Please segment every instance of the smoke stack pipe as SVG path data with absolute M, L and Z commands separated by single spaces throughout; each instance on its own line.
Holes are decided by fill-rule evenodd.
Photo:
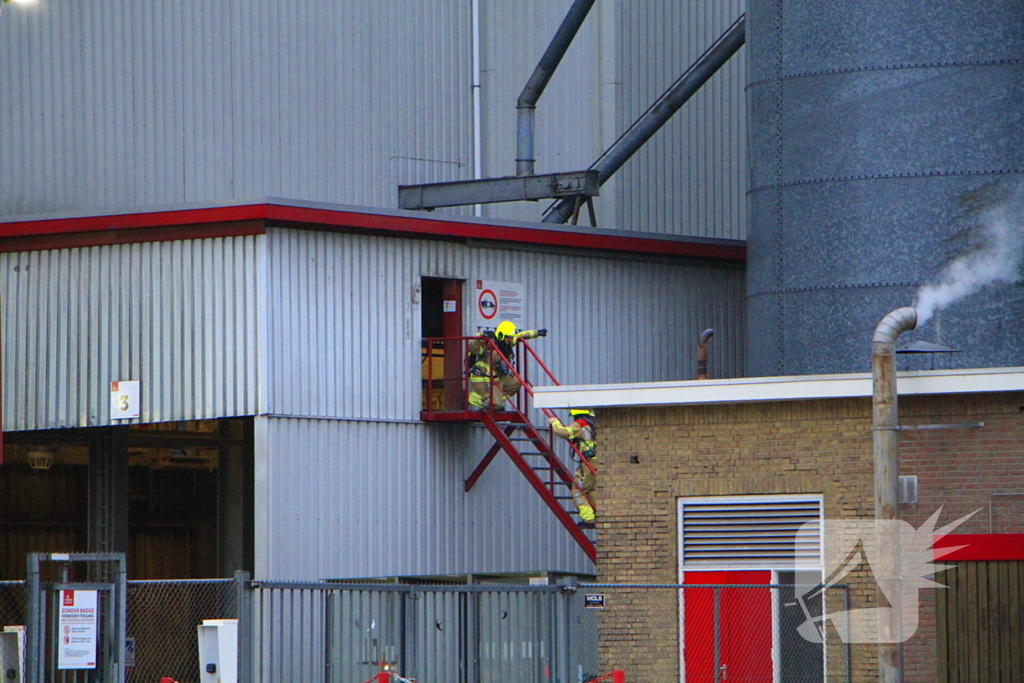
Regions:
M 700 336 L 698 346 L 697 380 L 707 380 L 708 351 L 707 347 L 710 340 L 714 335 L 714 329 L 706 329 Z
M 877 326 L 872 341 L 873 407 L 873 440 L 876 520 L 894 520 L 898 514 L 898 417 L 895 343 L 900 334 L 917 326 L 917 311 L 913 308 L 905 307 L 893 311 L 884 317 Z M 892 609 L 879 617 L 879 683 L 903 683 L 903 665 L 899 609 Z M 877 603 L 880 607 L 885 601 L 883 587 L 889 588 L 888 594 L 896 597 L 899 593 L 899 535 L 879 532 L 877 538 L 879 555 Z M 891 601 L 894 608 L 899 605 L 899 600 Z

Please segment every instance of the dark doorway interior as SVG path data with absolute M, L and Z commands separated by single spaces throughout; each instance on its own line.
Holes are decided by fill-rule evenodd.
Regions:
M 462 380 L 464 357 L 461 342 L 457 341 L 463 334 L 463 302 L 462 291 L 464 281 L 444 278 L 423 277 L 421 283 L 421 328 L 424 339 L 422 349 L 423 411 L 452 411 L 461 410 L 463 401 Z
M 252 419 L 241 418 L 94 428 L 5 433 L 5 462 L 0 468 L 0 580 L 24 579 L 26 552 L 127 552 L 130 579 L 230 577 L 236 569 L 253 569 L 253 482 Z

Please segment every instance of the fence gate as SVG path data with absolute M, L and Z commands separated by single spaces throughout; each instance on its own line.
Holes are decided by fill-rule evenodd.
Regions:
M 126 565 L 124 553 L 29 553 L 27 562 L 28 578 L 26 683 L 123 683 L 126 648 Z

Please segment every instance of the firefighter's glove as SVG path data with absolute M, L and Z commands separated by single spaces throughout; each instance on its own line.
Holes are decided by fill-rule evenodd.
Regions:
M 554 425 L 556 423 L 560 422 L 558 418 L 553 416 L 548 418 L 548 421 L 550 425 Z
M 546 337 L 548 333 L 548 329 L 539 329 L 537 333 L 539 338 L 540 337 Z

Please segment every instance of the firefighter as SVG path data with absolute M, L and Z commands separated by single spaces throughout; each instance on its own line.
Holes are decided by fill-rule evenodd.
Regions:
M 569 411 L 573 421 L 565 427 L 557 417 L 548 418 L 553 434 L 574 444 L 586 462 L 581 462 L 575 473 L 576 483 L 579 490 L 574 488 L 573 493 L 574 501 L 581 519 L 579 526 L 583 528 L 595 528 L 596 512 L 594 508 L 596 492 L 596 475 L 586 463 L 597 464 L 595 413 L 588 409 L 573 409 Z
M 487 330 L 468 342 L 468 361 L 471 390 L 469 396 L 469 407 L 471 411 L 481 411 L 490 406 L 489 401 L 493 398 L 493 407 L 502 408 L 508 398 L 517 394 L 522 387 L 521 383 L 503 359 L 497 354 L 490 351 L 489 340 L 493 341 L 509 363 L 514 364 L 514 347 L 519 341 L 545 337 L 549 333 L 546 329 L 518 331 L 515 325 L 509 321 L 502 321 L 493 332 Z

